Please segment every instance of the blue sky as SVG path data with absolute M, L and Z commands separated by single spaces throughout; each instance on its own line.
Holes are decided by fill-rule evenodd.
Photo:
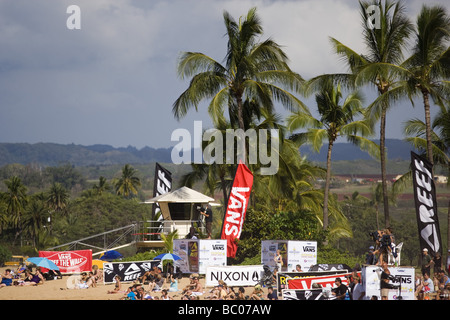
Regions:
M 283 46 L 290 59 L 290 67 L 307 79 L 320 74 L 346 71 L 343 63 L 332 52 L 328 37 L 334 37 L 360 52 L 364 52 L 360 30 L 360 21 L 357 1 L 350 0 L 303 0 L 299 1 L 255 0 L 165 0 L 38 0 L 34 1 L 16 0 L 0 0 L 0 103 L 0 142 L 50 142 L 66 144 L 70 143 L 86 145 L 107 144 L 117 147 L 133 146 L 140 148 L 147 146 L 158 148 L 173 146 L 178 142 L 171 142 L 171 133 L 178 128 L 192 130 L 194 120 L 202 120 L 205 128 L 211 125 L 205 106 L 200 104 L 199 112 L 192 111 L 181 121 L 174 120 L 171 109 L 173 103 L 189 83 L 181 80 L 176 75 L 177 58 L 182 51 L 200 51 L 221 62 L 226 53 L 226 40 L 223 22 L 223 10 L 229 11 L 236 19 L 256 5 L 264 30 L 264 39 L 270 37 Z M 389 114 L 387 138 L 402 138 L 402 122 L 414 117 L 423 118 L 423 110 L 420 100 L 414 109 L 407 103 L 396 105 Z M 66 11 L 71 4 L 80 7 L 81 30 L 68 30 L 66 23 L 70 15 Z M 414 21 L 423 1 L 411 0 L 406 2 L 407 12 Z M 426 1 L 426 4 L 440 4 L 450 9 L 449 1 Z M 281 106 L 278 111 L 285 114 Z

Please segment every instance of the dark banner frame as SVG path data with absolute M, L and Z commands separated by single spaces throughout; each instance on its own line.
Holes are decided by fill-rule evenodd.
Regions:
M 421 251 L 426 248 L 430 255 L 434 257 L 438 252 L 442 257 L 442 245 L 438 215 L 436 196 L 436 192 L 433 174 L 433 166 L 427 159 L 411 151 L 411 166 L 413 181 L 414 196 L 419 239 L 421 248 Z
M 166 193 L 171 191 L 172 187 L 172 175 L 170 171 L 169 171 L 163 167 L 158 163 L 156 163 L 155 168 L 154 186 L 153 197 L 155 197 Z M 153 204 L 152 215 L 154 217 L 160 209 L 158 204 L 157 202 Z

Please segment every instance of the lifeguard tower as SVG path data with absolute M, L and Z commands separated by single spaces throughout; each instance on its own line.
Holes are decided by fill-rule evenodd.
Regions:
M 209 204 L 217 206 L 214 199 L 199 192 L 184 186 L 179 189 L 166 193 L 150 199 L 143 203 L 150 204 L 158 203 L 161 211 L 161 220 L 157 221 L 149 221 L 143 222 L 139 229 L 141 231 L 135 244 L 139 247 L 157 247 L 164 246 L 159 236 L 161 233 L 168 234 L 177 230 L 179 238 L 185 238 L 190 232 L 192 226 L 204 233 L 205 225 L 203 222 L 203 218 L 198 209 L 202 206 Z

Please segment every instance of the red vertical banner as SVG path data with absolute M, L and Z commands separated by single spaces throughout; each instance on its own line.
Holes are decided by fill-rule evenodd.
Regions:
M 226 211 L 224 218 L 221 236 L 221 239 L 227 240 L 227 257 L 235 257 L 237 249 L 237 244 L 236 242 L 240 237 L 249 201 L 253 182 L 253 174 L 244 163 L 239 163 L 235 176 L 232 188 L 231 188 Z

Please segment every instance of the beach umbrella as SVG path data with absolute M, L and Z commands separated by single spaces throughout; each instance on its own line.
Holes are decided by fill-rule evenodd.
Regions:
M 30 257 L 32 258 L 28 258 L 27 261 L 36 265 L 36 266 L 52 270 L 58 270 L 59 272 L 59 268 L 55 263 L 48 259 L 44 257 Z
M 182 258 L 177 255 L 170 253 L 164 253 L 155 257 L 154 260 L 167 260 L 165 259 L 177 261 L 178 260 L 182 260 Z
M 108 250 L 110 251 L 106 251 L 99 259 L 101 260 L 105 260 L 110 261 L 121 258 L 124 256 L 117 251 L 113 250 Z

